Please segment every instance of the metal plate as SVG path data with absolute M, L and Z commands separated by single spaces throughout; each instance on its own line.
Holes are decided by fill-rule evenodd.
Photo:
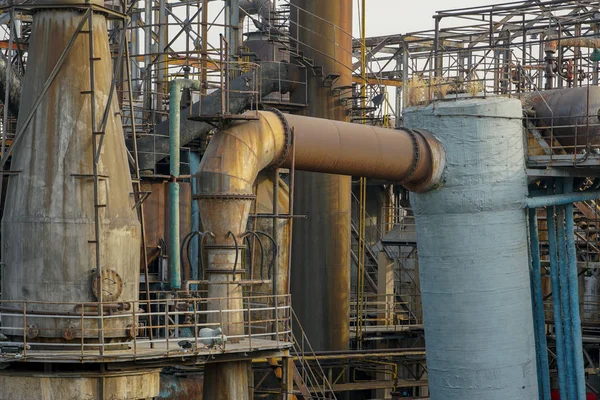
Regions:
M 117 272 L 113 270 L 108 269 L 102 271 L 101 275 L 102 289 L 102 301 L 107 302 L 116 301 L 121 295 L 123 291 L 123 284 L 122 280 L 120 276 Z M 99 300 L 99 285 L 100 279 L 96 274 L 92 281 L 92 291 L 95 297 Z

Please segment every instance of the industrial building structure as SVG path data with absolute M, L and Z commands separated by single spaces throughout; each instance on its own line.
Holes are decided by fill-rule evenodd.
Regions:
M 599 199 L 600 195 L 600 1 L 530 1 L 436 12 L 433 30 L 380 37 L 366 37 L 366 1 L 338 0 L 26 0 L 2 2 L 0 17 L 1 197 L 0 399 L 394 399 L 471 400 L 596 399 L 600 393 Z M 353 12 L 359 14 L 361 37 L 353 37 Z

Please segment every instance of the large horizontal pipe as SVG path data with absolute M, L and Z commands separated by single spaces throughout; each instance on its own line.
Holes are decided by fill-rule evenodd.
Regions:
M 228 175 L 229 193 L 251 193 L 250 189 L 259 171 L 270 166 L 292 167 L 292 134 L 294 138 L 295 166 L 297 170 L 368 177 L 401 183 L 412 191 L 421 192 L 431 189 L 438 181 L 444 166 L 444 153 L 438 141 L 426 131 L 397 130 L 267 111 L 258 113 L 258 120 L 234 123 L 227 129 L 216 134 L 209 145 L 200 168 L 200 174 L 209 172 Z M 217 165 L 211 159 L 219 159 L 218 171 L 207 166 Z
M 430 133 L 422 131 L 397 130 L 330 120 L 293 115 L 284 115 L 285 122 L 294 130 L 295 146 L 295 168 L 302 171 L 322 172 L 343 175 L 361 176 L 403 183 L 410 191 L 421 192 L 429 190 L 438 180 L 443 168 L 443 149 Z M 281 166 L 291 167 L 291 156 L 289 152 Z M 281 125 L 274 129 L 283 135 L 283 126 Z
M 375 178 L 401 183 L 411 191 L 422 192 L 433 188 L 439 180 L 444 166 L 444 152 L 438 141 L 426 131 L 395 130 L 308 117 L 284 114 L 277 112 L 258 112 L 258 120 L 233 123 L 229 128 L 215 134 L 207 149 L 197 174 L 201 216 L 205 228 L 215 234 L 217 242 L 227 242 L 232 239 L 225 239 L 229 231 L 239 236 L 246 227 L 245 217 L 240 218 L 235 202 L 221 202 L 223 196 L 234 198 L 252 195 L 254 182 L 259 172 L 268 167 L 292 167 L 292 150 L 295 155 L 295 168 L 299 170 Z

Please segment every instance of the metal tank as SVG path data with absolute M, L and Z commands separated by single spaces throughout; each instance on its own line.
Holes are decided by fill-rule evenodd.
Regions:
M 244 50 L 248 57 L 254 57 L 251 61 L 274 62 L 290 62 L 290 56 L 288 51 L 280 50 L 285 46 L 280 42 L 290 42 L 287 37 L 282 35 L 280 36 L 276 33 L 268 34 L 258 31 L 246 33 L 246 38 L 243 43 Z
M 426 343 L 429 386 L 432 400 L 500 400 L 508 399 L 531 400 L 538 399 L 538 387 L 529 273 L 527 219 L 523 209 L 528 192 L 525 170 L 520 101 L 514 99 L 492 98 L 436 103 L 426 107 L 405 110 L 404 119 L 406 127 L 427 129 L 435 135 L 446 151 L 446 168 L 443 174 L 441 187 L 426 193 L 411 193 L 411 202 L 416 218 L 421 289 Z
M 575 144 L 581 149 L 587 145 L 596 148 L 600 145 L 600 87 L 596 86 L 569 88 L 527 93 L 522 96 L 523 108 L 532 108 L 535 113 L 534 120 L 536 125 L 544 128 L 552 128 L 552 136 L 569 152 L 573 152 Z M 550 137 L 551 133 L 549 129 L 545 136 Z
M 113 317 L 104 321 L 104 338 L 119 338 L 128 336 L 127 325 L 133 323 L 130 307 L 138 298 L 140 250 L 140 228 L 133 206 L 132 186 L 116 94 L 112 97 L 108 109 L 105 130 L 101 128 L 105 107 L 109 101 L 113 71 L 107 33 L 107 20 L 103 14 L 93 13 L 91 28 L 86 21 L 45 95 L 42 89 L 84 17 L 84 12 L 63 7 L 76 0 L 69 0 L 59 9 L 41 9 L 33 15 L 27 69 L 24 77 L 18 124 L 18 129 L 24 128 L 21 139 L 16 141 L 12 155 L 11 169 L 16 172 L 9 180 L 2 224 L 3 274 L 1 299 L 40 302 L 27 305 L 27 313 L 42 313 L 60 316 L 43 318 L 27 317 L 27 325 L 35 325 L 39 330 L 38 337 L 48 339 L 74 339 L 82 335 L 81 314 L 98 315 L 97 308 L 86 306 L 85 310 L 65 302 L 98 302 L 100 286 L 103 301 L 116 304 L 110 307 Z M 92 144 L 93 138 L 102 145 L 97 167 L 98 183 L 95 190 Z M 84 337 L 98 338 L 98 324 L 95 319 L 86 319 Z M 3 319 L 3 326 L 23 326 L 22 317 L 12 317 Z M 91 87 L 90 67 L 93 62 L 94 82 Z M 23 304 L 15 303 L 12 307 L 22 310 Z M 94 53 L 90 55 L 90 35 Z M 30 123 L 25 117 L 32 112 Z M 41 100 L 35 109 L 35 102 L 41 96 Z M 95 133 L 93 127 L 92 112 L 95 119 Z M 93 95 L 95 110 L 91 109 Z M 96 209 L 99 223 L 95 223 Z
M 350 265 L 351 261 L 350 249 L 351 235 L 351 177 L 319 173 L 297 172 L 295 179 L 295 214 L 307 215 L 307 219 L 294 222 L 291 282 L 291 290 L 295 310 L 314 350 L 346 350 L 349 344 Z M 304 56 L 311 58 L 316 66 L 322 66 L 324 75 L 339 75 L 333 85 L 349 87 L 352 83 L 352 0 L 327 1 L 311 0 L 292 0 L 291 32 L 297 34 Z M 308 107 L 303 114 L 309 116 L 344 121 L 350 118 L 340 99 L 340 95 L 323 83 L 323 77 L 309 73 L 308 90 Z

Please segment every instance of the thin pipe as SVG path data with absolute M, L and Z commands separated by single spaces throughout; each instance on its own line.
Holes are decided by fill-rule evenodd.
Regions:
M 264 267 L 264 246 L 262 241 L 258 235 L 257 232 L 251 231 L 249 231 L 242 235 L 242 239 L 247 239 L 249 244 L 250 243 L 249 236 L 251 235 L 255 237 L 258 242 L 261 250 L 261 263 L 260 274 L 260 278 L 262 281 L 264 274 L 263 275 Z M 250 279 L 252 279 L 252 274 L 249 274 Z
M 231 236 L 232 240 L 234 241 L 235 247 L 235 259 L 233 269 L 233 281 L 237 280 L 236 279 L 236 272 L 239 254 L 239 247 L 235 234 L 231 231 L 229 231 L 227 235 L 227 236 Z
M 571 327 L 571 318 L 569 305 L 568 267 L 567 263 L 566 246 L 564 219 L 565 212 L 563 206 L 559 206 L 556 211 L 557 221 L 557 228 L 560 283 L 561 310 L 564 323 L 565 357 L 566 361 L 567 381 L 567 387 L 568 395 L 571 400 L 577 399 L 576 381 L 575 378 L 573 360 L 573 339 Z
M 181 90 L 187 88 L 197 90 L 201 90 L 201 82 L 185 79 L 179 79 L 171 82 L 170 91 L 170 154 L 170 171 L 171 177 L 169 185 L 170 201 L 170 245 L 171 251 L 170 258 L 170 284 L 173 289 L 177 289 L 181 288 L 180 238 L 180 227 L 179 208 L 180 196 L 178 179 L 180 174 L 180 107 L 182 95 Z
M 547 214 L 548 238 L 549 248 L 550 270 L 552 289 L 552 301 L 554 320 L 556 340 L 557 363 L 559 387 L 560 399 L 568 399 L 566 370 L 565 359 L 565 346 L 561 313 L 560 283 L 557 254 L 557 237 L 555 215 L 555 207 L 549 207 L 545 209 Z
M 526 208 L 538 208 L 545 207 L 566 205 L 577 202 L 588 201 L 598 199 L 600 198 L 600 191 L 591 191 L 587 192 L 576 192 L 543 196 L 529 197 L 526 201 Z
M 271 242 L 273 247 L 273 256 L 269 267 L 268 274 L 268 279 L 271 279 L 272 275 L 271 274 L 273 269 L 275 265 L 275 263 L 278 253 L 278 247 L 276 242 L 275 239 L 266 233 L 261 231 L 255 231 L 255 233 L 259 235 L 263 235 L 268 238 Z M 261 272 L 261 279 L 263 279 L 262 273 L 262 269 Z
M 531 246 L 531 279 L 533 295 L 534 315 L 536 334 L 536 343 L 538 347 L 538 358 L 540 370 L 537 372 L 540 378 L 541 388 L 540 395 L 542 400 L 550 400 L 550 386 L 549 367 L 547 345 L 545 324 L 543 294 L 542 291 L 542 283 L 540 271 L 541 267 L 540 262 L 540 243 L 538 234 L 537 209 L 530 209 L 528 214 Z
M 581 325 L 578 284 L 577 261 L 576 249 L 574 235 L 575 234 L 573 204 L 566 204 L 565 210 L 567 246 L 568 268 L 569 302 L 571 317 L 571 325 L 573 345 L 573 359 L 577 390 L 577 399 L 585 399 L 586 394 L 585 379 L 585 373 L 583 357 Z M 564 187 L 566 193 L 573 190 L 573 178 L 566 178 Z

